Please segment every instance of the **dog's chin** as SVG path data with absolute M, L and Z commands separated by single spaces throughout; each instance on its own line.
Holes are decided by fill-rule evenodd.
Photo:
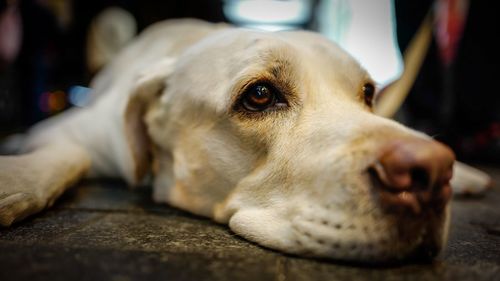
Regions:
M 311 257 L 334 259 L 340 261 L 374 265 L 397 263 L 403 262 L 430 261 L 438 255 L 444 246 L 446 233 L 444 225 L 444 221 L 431 218 L 427 222 L 423 220 L 408 222 L 406 218 L 390 218 L 386 224 L 387 228 L 383 227 L 374 227 L 361 235 L 347 229 L 344 234 L 335 228 L 325 231 L 321 225 L 312 225 L 308 222 L 295 222 L 295 230 L 299 230 L 298 237 L 295 243 L 293 253 Z
M 316 204 L 312 206 L 295 208 L 295 215 L 285 211 L 287 207 L 244 210 L 237 211 L 230 221 L 230 226 L 233 231 L 247 239 L 269 248 L 296 255 L 360 264 L 375 265 L 380 265 L 405 262 L 428 261 L 437 256 L 446 242 L 448 222 L 448 207 L 439 214 L 431 213 L 424 213 L 420 216 L 413 216 L 386 214 L 378 209 L 372 213 L 356 216 Z

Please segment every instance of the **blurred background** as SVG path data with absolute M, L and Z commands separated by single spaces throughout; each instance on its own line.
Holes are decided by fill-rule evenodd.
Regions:
M 302 28 L 320 32 L 346 49 L 363 64 L 382 88 L 393 85 L 404 72 L 404 54 L 427 18 L 430 32 L 429 41 L 418 48 L 425 49 L 417 75 L 413 79 L 406 98 L 395 116 L 399 121 L 429 134 L 453 147 L 460 160 L 470 162 L 486 162 L 500 164 L 500 91 L 495 84 L 499 76 L 500 58 L 497 37 L 500 33 L 500 20 L 490 1 L 482 0 L 238 0 L 193 0 L 171 1 L 131 0 L 0 0 L 0 137 L 16 132 L 21 132 L 34 123 L 75 106 L 85 106 L 92 92 L 87 86 L 92 77 L 138 32 L 155 22 L 166 19 L 192 17 L 214 22 L 229 22 L 237 25 L 273 31 Z

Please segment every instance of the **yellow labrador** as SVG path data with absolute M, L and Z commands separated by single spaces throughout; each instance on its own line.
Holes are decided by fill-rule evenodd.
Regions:
M 43 122 L 31 129 L 18 155 L 0 157 L 0 224 L 7 226 L 47 207 L 72 184 L 84 177 L 122 177 L 133 187 L 152 179 L 155 199 L 228 225 L 236 233 L 263 246 L 294 254 L 352 261 L 385 261 L 405 258 L 420 254 L 434 257 L 445 244 L 449 219 L 450 182 L 454 157 L 447 147 L 393 121 L 374 115 L 372 110 L 375 87 L 368 73 L 342 49 L 315 33 L 302 31 L 269 33 L 240 29 L 193 20 L 178 20 L 155 24 L 143 33 L 94 79 L 91 85 L 96 97 L 88 107 L 69 111 Z

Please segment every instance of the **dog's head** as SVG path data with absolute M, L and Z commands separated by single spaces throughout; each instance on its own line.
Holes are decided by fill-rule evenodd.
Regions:
M 147 163 L 143 143 L 151 142 L 155 199 L 228 224 L 235 233 L 264 246 L 295 254 L 355 261 L 374 262 L 405 258 L 420 252 L 433 257 L 442 247 L 447 237 L 449 184 L 453 154 L 445 147 L 395 122 L 375 115 L 372 110 L 375 87 L 367 72 L 351 57 L 336 45 L 316 34 L 307 32 L 264 33 L 230 28 L 209 37 L 186 50 L 178 57 L 161 62 L 139 80 L 135 95 L 129 105 L 127 113 L 138 174 Z

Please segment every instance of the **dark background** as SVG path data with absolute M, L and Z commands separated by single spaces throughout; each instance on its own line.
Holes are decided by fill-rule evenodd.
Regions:
M 34 0 L 21 0 L 19 4 L 23 27 L 23 40 L 21 50 L 15 62 L 0 69 L 0 132 L 4 134 L 9 132 L 22 130 L 32 124 L 53 114 L 42 111 L 38 103 L 42 94 L 48 91 L 61 90 L 65 92 L 73 85 L 87 85 L 91 78 L 86 68 L 85 61 L 85 45 L 88 29 L 92 20 L 99 12 L 108 7 L 113 6 L 121 7 L 132 13 L 136 20 L 139 30 L 159 20 L 171 18 L 193 17 L 215 22 L 225 21 L 222 11 L 222 2 L 215 0 L 154 1 L 150 0 L 73 0 L 73 20 L 67 29 L 62 29 L 58 24 L 54 14 L 45 6 Z M 0 0 L 0 11 L 6 7 L 6 0 Z
M 432 44 L 414 88 L 403 106 L 401 114 L 404 123 L 427 133 L 453 147 L 457 153 L 459 159 L 464 161 L 500 163 L 500 89 L 498 81 L 500 61 L 499 48 L 496 37 L 500 34 L 500 22 L 491 1 L 481 0 L 472 0 L 466 25 L 456 58 L 450 67 L 444 67 L 438 55 L 436 42 Z M 60 91 L 65 93 L 72 85 L 87 85 L 91 77 L 85 64 L 85 41 L 90 22 L 103 9 L 110 6 L 120 6 L 133 14 L 140 30 L 152 23 L 163 19 L 187 17 L 199 18 L 214 22 L 227 21 L 222 10 L 223 0 L 144 1 L 128 0 L 73 0 L 73 17 L 70 25 L 63 29 L 58 25 L 54 14 L 39 1 L 31 0 L 22 0 L 18 2 L 23 26 L 23 39 L 20 53 L 13 62 L 0 64 L 0 136 L 24 130 L 33 123 L 57 113 L 42 111 L 39 105 L 41 96 L 48 91 Z M 429 0 L 396 0 L 397 34 L 401 50 L 405 49 L 433 2 Z M 446 103 L 451 110 L 443 113 L 444 93 L 452 90 L 452 99 L 447 98 Z M 313 27 L 315 19 L 314 14 L 304 27 Z M 6 8 L 7 0 L 0 0 L 0 12 Z M 62 108 L 71 107 L 66 102 Z
M 403 123 L 423 131 L 452 146 L 460 159 L 464 161 L 500 163 L 500 89 L 497 85 L 500 73 L 499 69 L 500 65 L 499 44 L 495 38 L 500 34 L 500 19 L 491 1 L 479 0 L 471 0 L 469 12 L 463 34 L 459 44 L 455 59 L 449 68 L 445 68 L 439 57 L 436 40 L 433 40 L 419 75 L 410 94 L 403 107 L 406 117 Z M 396 1 L 397 33 L 400 48 L 404 52 L 411 38 L 434 1 L 426 0 L 418 1 Z M 452 98 L 448 101 L 451 112 L 443 113 L 444 95 L 446 86 L 452 91 Z M 451 80 L 447 86 L 447 78 Z

